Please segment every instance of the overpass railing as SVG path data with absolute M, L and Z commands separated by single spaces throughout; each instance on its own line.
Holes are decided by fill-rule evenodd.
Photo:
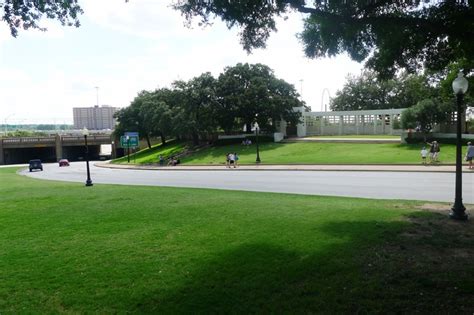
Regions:
M 36 144 L 55 143 L 55 138 L 53 137 L 23 137 L 21 138 L 7 138 L 1 139 L 4 145 L 29 144 Z
M 111 139 L 111 137 L 106 135 L 89 135 L 88 138 L 88 142 L 93 143 L 99 142 L 104 143 L 110 143 Z M 63 136 L 62 138 L 62 142 L 63 144 L 72 143 L 83 143 L 84 141 L 84 137 L 82 136 Z

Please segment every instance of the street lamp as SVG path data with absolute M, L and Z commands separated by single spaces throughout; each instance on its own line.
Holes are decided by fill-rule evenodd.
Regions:
M 455 201 L 453 206 L 451 209 L 450 218 L 458 220 L 466 220 L 469 218 L 465 212 L 466 209 L 462 202 L 462 153 L 461 134 L 462 124 L 461 120 L 463 111 L 462 104 L 464 96 L 468 89 L 468 82 L 461 71 L 460 71 L 457 77 L 452 84 L 453 91 L 456 96 L 457 110 L 456 155 L 456 169 L 455 192 Z
M 84 136 L 85 144 L 85 151 L 87 174 L 87 179 L 85 185 L 86 186 L 94 186 L 90 177 L 89 158 L 89 152 L 88 147 L 87 138 L 89 134 L 89 131 L 85 126 L 82 132 Z
M 129 164 L 130 162 L 130 136 L 127 135 L 126 137 L 127 145 L 127 158 Z
M 258 116 L 258 112 L 255 116 L 255 121 L 254 126 L 256 138 L 256 163 L 260 163 L 261 161 L 259 153 L 259 141 L 258 143 L 259 126 L 257 120 Z

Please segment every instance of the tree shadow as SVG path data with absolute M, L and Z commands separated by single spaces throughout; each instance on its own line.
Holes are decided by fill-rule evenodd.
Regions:
M 409 213 L 404 220 L 389 223 L 376 221 L 358 222 L 332 222 L 316 229 L 327 234 L 331 241 L 322 246 L 301 250 L 261 243 L 246 244 L 218 254 L 214 259 L 201 263 L 199 269 L 189 273 L 188 279 L 174 290 L 166 292 L 151 292 L 132 307 L 132 311 L 176 313 L 311 313 L 315 312 L 332 313 L 423 312 L 465 312 L 474 309 L 474 282 L 466 279 L 474 269 L 463 264 L 474 257 L 467 255 L 463 261 L 452 259 L 444 260 L 436 253 L 445 248 L 448 255 L 455 247 L 451 242 L 457 238 L 454 232 L 458 223 L 449 221 L 450 229 L 439 228 L 448 221 L 444 214 L 421 212 Z M 472 237 L 467 243 L 461 244 L 458 248 L 473 247 L 474 242 Z M 472 231 L 473 223 L 463 227 L 465 233 Z M 407 237 L 407 233 L 417 233 L 419 238 Z M 457 268 L 463 268 L 464 272 L 460 274 L 455 272 Z M 309 241 L 319 244 L 319 239 Z

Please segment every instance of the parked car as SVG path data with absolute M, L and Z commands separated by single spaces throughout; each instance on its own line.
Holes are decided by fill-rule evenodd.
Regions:
M 70 166 L 69 161 L 66 159 L 60 159 L 59 162 L 59 167 L 66 166 Z
M 29 170 L 31 173 L 33 169 L 34 170 L 38 169 L 42 171 L 43 171 L 43 168 L 42 163 L 40 159 L 29 160 Z

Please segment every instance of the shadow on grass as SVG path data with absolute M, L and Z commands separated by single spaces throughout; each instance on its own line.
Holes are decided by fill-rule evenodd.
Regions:
M 176 313 L 305 313 L 322 312 L 326 313 L 433 312 L 465 312 L 474 310 L 473 282 L 469 276 L 473 269 L 464 265 L 474 254 L 465 255 L 463 259 L 443 259 L 438 252 L 449 254 L 456 248 L 461 250 L 474 245 L 472 238 L 466 243 L 453 244 L 457 236 L 449 229 L 443 229 L 440 224 L 445 224 L 447 220 L 445 215 L 430 213 L 407 215 L 407 220 L 389 223 L 371 221 L 332 223 L 319 228 L 337 241 L 314 250 L 310 247 L 302 251 L 265 244 L 247 244 L 222 253 L 214 259 L 203 263 L 200 269 L 190 272 L 185 283 L 172 292 L 155 292 L 138 302 L 134 311 Z M 406 233 L 418 233 L 420 238 L 406 237 Z M 472 224 L 463 227 L 472 231 Z M 450 222 L 455 228 L 458 222 Z M 320 240 L 314 240 L 315 245 Z

